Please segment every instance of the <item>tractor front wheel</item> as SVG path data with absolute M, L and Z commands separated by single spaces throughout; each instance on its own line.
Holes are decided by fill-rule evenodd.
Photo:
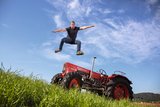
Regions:
M 63 78 L 62 79 L 61 73 L 59 73 L 54 76 L 53 77 L 51 81 L 51 84 L 60 84 Z
M 64 77 L 62 82 L 62 86 L 67 89 L 75 88 L 79 88 L 79 90 L 82 86 L 82 76 L 77 72 L 73 72 L 69 73 Z

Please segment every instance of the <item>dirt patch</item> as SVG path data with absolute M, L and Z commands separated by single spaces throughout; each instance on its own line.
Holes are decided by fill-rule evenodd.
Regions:
M 144 106 L 151 106 L 156 107 L 160 107 L 160 102 L 156 103 L 152 103 L 144 102 L 135 102 L 136 104 Z

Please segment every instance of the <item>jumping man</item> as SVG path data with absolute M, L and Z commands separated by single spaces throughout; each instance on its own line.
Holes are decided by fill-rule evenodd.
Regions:
M 81 50 L 81 41 L 77 40 L 76 39 L 78 31 L 79 30 L 83 30 L 88 28 L 95 27 L 94 25 L 90 26 L 85 26 L 79 27 L 75 26 L 75 22 L 73 21 L 71 21 L 70 26 L 70 27 L 63 29 L 59 29 L 52 31 L 55 32 L 66 32 L 67 30 L 67 35 L 68 33 L 67 37 L 66 37 L 62 39 L 61 40 L 60 44 L 59 49 L 55 50 L 55 53 L 57 53 L 63 50 L 62 49 L 64 43 L 71 44 L 76 44 L 77 46 L 77 55 L 83 55 L 84 54 Z

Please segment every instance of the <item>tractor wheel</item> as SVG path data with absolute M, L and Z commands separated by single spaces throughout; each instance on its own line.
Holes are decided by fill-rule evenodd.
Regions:
M 75 88 L 79 88 L 79 90 L 82 86 L 82 76 L 77 72 L 71 72 L 67 74 L 64 78 L 62 82 L 62 86 L 67 89 Z
M 128 99 L 132 100 L 133 98 L 133 94 L 132 87 L 131 87 L 129 82 L 125 79 L 121 78 L 116 78 L 114 79 L 109 81 L 108 84 L 110 85 L 107 86 L 107 90 L 105 94 L 105 95 L 109 97 L 117 100 L 124 99 Z
M 51 81 L 51 84 L 60 84 L 63 78 L 61 77 L 61 73 L 59 73 L 54 76 L 53 77 Z

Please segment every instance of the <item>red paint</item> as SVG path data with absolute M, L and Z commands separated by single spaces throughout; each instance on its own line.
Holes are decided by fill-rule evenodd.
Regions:
M 80 85 L 77 79 L 72 79 L 69 85 L 69 88 L 76 88 L 80 87 Z
M 129 98 L 129 93 L 126 85 L 122 84 L 118 84 L 115 86 L 114 93 L 114 98 L 118 100 L 122 99 L 126 99 Z

